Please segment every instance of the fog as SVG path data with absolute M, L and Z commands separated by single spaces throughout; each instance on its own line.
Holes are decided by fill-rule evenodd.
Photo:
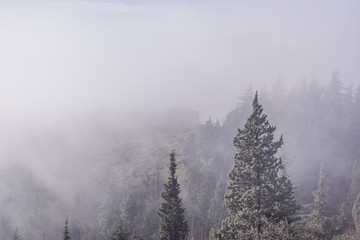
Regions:
M 343 82 L 342 94 L 350 85 L 354 86 L 352 97 L 359 93 L 355 89 L 360 83 L 360 1 L 341 1 L 247 1 L 79 1 L 55 0 L 14 1 L 0 0 L 0 203 L 10 204 L 8 208 L 1 209 L 0 236 L 11 236 L 15 228 L 35 234 L 23 239 L 34 239 L 44 233 L 34 233 L 47 227 L 28 225 L 20 206 L 35 202 L 44 206 L 43 219 L 31 211 L 42 224 L 52 223 L 51 229 L 46 230 L 47 238 L 61 230 L 63 220 L 70 215 L 78 225 L 91 226 L 97 222 L 99 205 L 105 201 L 105 192 L 113 182 L 125 185 L 120 190 L 122 198 L 134 184 L 132 180 L 151 176 L 165 175 L 164 168 L 170 150 L 179 148 L 179 160 L 185 158 L 181 152 L 192 134 L 197 133 L 200 145 L 202 128 L 210 115 L 214 123 L 217 118 L 226 135 L 221 151 L 232 161 L 233 150 L 230 139 L 235 135 L 234 126 L 229 126 L 229 113 L 235 109 L 240 97 L 246 95 L 249 86 L 263 94 L 268 89 L 270 118 L 286 136 L 284 152 L 291 160 L 289 175 L 302 187 L 298 168 L 304 171 L 311 168 L 311 174 L 317 174 L 319 163 L 327 157 L 330 165 L 335 161 L 331 151 L 333 140 L 326 140 L 325 130 L 315 131 L 311 153 L 303 154 L 304 147 L 299 150 L 299 132 L 292 131 L 291 118 L 313 116 L 307 106 L 297 106 L 296 91 L 301 88 L 311 90 L 315 81 L 323 91 L 334 76 L 333 71 L 339 69 L 337 76 Z M 295 110 L 277 115 L 276 98 L 284 100 L 287 95 L 295 97 L 287 101 L 305 115 L 290 116 Z M 317 158 L 311 166 L 305 166 L 302 160 L 310 156 Z M 84 204 L 88 205 L 80 212 L 75 211 L 77 204 Z M 15 201 L 15 197 L 30 199 L 26 204 Z M 300 126 L 310 132 L 314 129 L 305 124 Z M 40 202 L 36 199 L 41 192 L 46 193 Z M 315 185 L 313 181 L 310 190 L 306 192 L 307 198 Z M 229 170 L 229 163 L 224 163 L 223 169 Z M 299 200 L 306 204 L 309 199 L 304 197 Z M 262 96 L 266 113 L 266 96 Z M 351 152 L 346 157 L 352 163 Z M 185 195 L 185 203 L 191 201 Z M 140 169 L 145 164 L 149 169 Z
M 37 121 L 43 117 L 55 118 L 62 115 L 92 109 L 107 107 L 117 107 L 123 109 L 158 110 L 176 107 L 185 107 L 200 111 L 203 121 L 210 115 L 224 120 L 225 113 L 233 108 L 232 104 L 251 82 L 255 88 L 260 88 L 266 83 L 276 81 L 280 76 L 288 87 L 315 76 L 321 81 L 328 81 L 333 69 L 340 68 L 343 80 L 353 83 L 358 80 L 360 55 L 357 45 L 360 39 L 360 31 L 357 26 L 359 7 L 358 1 L 315 1 L 311 3 L 297 1 L 290 3 L 283 1 L 267 2 L 237 1 L 209 2 L 201 1 L 189 3 L 179 2 L 144 2 L 84 1 L 1 1 L 0 24 L 1 31 L 0 48 L 1 109 L 4 116 Z

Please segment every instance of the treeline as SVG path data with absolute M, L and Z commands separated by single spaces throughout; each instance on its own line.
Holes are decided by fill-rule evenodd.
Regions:
M 295 196 L 297 205 L 287 209 L 293 209 L 275 220 L 271 217 L 276 213 L 261 213 L 261 205 L 254 206 L 258 214 L 250 214 L 246 219 L 254 218 L 245 230 L 234 233 L 235 239 L 252 239 L 248 234 L 265 238 L 260 234 L 269 234 L 275 239 L 276 234 L 287 234 L 289 240 L 291 236 L 301 239 L 299 232 L 308 234 L 302 239 L 349 239 L 359 237 L 357 227 L 360 211 L 360 162 L 359 150 L 360 144 L 360 88 L 354 89 L 350 86 L 343 86 L 338 72 L 334 71 L 328 85 L 322 86 L 315 80 L 286 92 L 279 81 L 270 92 L 265 87 L 259 91 L 259 99 L 270 122 L 279 128 L 274 132 L 275 138 L 280 138 L 280 133 L 284 133 L 284 145 L 274 157 L 281 160 L 281 165 L 276 172 L 278 176 L 285 176 L 295 187 L 294 189 L 287 183 L 289 196 Z M 227 116 L 224 122 L 209 120 L 195 130 L 179 133 L 175 136 L 157 136 L 157 141 L 163 137 L 163 141 L 173 141 L 177 150 L 178 174 L 181 191 L 182 205 L 186 209 L 183 213 L 188 227 L 188 238 L 201 239 L 219 238 L 225 226 L 223 220 L 231 216 L 229 197 L 224 206 L 224 196 L 229 196 L 231 189 L 226 188 L 234 181 L 228 174 L 234 166 L 234 153 L 238 154 L 240 150 L 233 142 L 238 128 L 243 129 L 250 115 L 254 113 L 252 105 L 255 92 L 249 88 L 234 109 Z M 111 239 L 112 233 L 125 233 L 124 239 L 134 236 L 144 239 L 158 239 L 160 220 L 158 211 L 163 201 L 162 192 L 168 175 L 165 160 L 159 152 L 159 148 L 142 153 L 141 147 L 137 147 L 131 156 L 122 153 L 118 155 L 119 160 L 113 162 L 107 180 L 107 186 L 101 197 L 101 202 L 92 202 L 90 207 L 86 204 L 90 201 L 79 196 L 76 204 L 69 213 L 71 239 Z M 137 153 L 154 154 L 148 158 L 160 158 L 151 165 L 139 165 L 125 181 L 119 172 L 124 173 L 124 162 L 133 162 L 137 157 Z M 24 231 L 19 227 L 18 234 L 25 239 L 29 239 Z M 94 215 L 87 215 L 83 210 L 91 208 Z M 275 198 L 269 197 L 269 202 L 273 203 Z M 79 218 L 82 213 L 86 218 Z M 245 228 L 237 226 L 239 230 Z M 288 181 L 283 180 L 283 185 Z

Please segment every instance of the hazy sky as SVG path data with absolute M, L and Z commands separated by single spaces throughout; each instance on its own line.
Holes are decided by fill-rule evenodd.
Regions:
M 334 68 L 339 68 L 342 80 L 346 83 L 360 84 L 360 1 L 317 1 L 240 1 L 39 1 L 0 1 L 0 117 L 25 120 L 57 116 L 91 109 L 116 107 L 120 109 L 159 110 L 174 107 L 185 107 L 200 111 L 203 119 L 210 115 L 224 119 L 226 113 L 234 107 L 237 97 L 242 94 L 251 81 L 255 88 L 261 88 L 265 82 L 269 87 L 280 75 L 288 88 L 301 82 L 304 78 L 311 79 L 314 73 L 321 82 L 328 81 Z

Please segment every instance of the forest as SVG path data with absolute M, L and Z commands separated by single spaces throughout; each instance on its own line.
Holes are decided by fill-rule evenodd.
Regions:
M 48 175 L 56 175 L 60 181 L 55 184 L 36 174 L 34 170 L 26 165 L 12 164 L 0 169 L 0 239 L 95 240 L 159 239 L 163 240 L 192 239 L 200 240 L 249 239 L 360 239 L 360 86 L 344 86 L 338 71 L 334 70 L 327 84 L 320 84 L 315 78 L 289 90 L 285 89 L 280 80 L 269 89 L 265 87 L 256 91 L 250 85 L 223 121 L 209 117 L 205 123 L 199 123 L 199 112 L 183 109 L 175 109 L 163 112 L 136 113 L 126 117 L 115 112 L 89 116 L 74 123 L 61 125 L 31 136 L 27 148 L 22 149 L 22 157 L 54 159 L 50 164 L 55 164 L 61 158 L 64 162 Z

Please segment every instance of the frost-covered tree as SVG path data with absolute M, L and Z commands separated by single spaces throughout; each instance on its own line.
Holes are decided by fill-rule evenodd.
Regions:
M 246 232 L 254 229 L 260 234 L 262 230 L 262 223 L 261 219 L 266 218 L 269 222 L 276 223 L 285 220 L 290 222 L 295 219 L 294 214 L 298 208 L 293 195 L 293 188 L 291 183 L 287 176 L 281 173 L 284 168 L 281 158 L 277 157 L 276 153 L 283 143 L 282 136 L 278 141 L 274 141 L 274 133 L 276 128 L 270 125 L 265 114 L 263 114 L 263 109 L 258 100 L 257 91 L 253 103 L 253 111 L 246 123 L 243 130 L 239 130 L 233 141 L 237 151 L 234 158 L 234 165 L 229 174 L 230 182 L 228 188 L 228 192 L 225 197 L 225 203 L 229 216 L 223 220 L 221 228 L 217 236 L 218 239 L 238 239 Z
M 221 224 L 221 220 L 225 218 L 227 214 L 226 210 L 223 205 L 223 200 L 225 195 L 226 187 L 226 183 L 222 180 L 221 176 L 216 185 L 214 193 L 214 196 L 210 203 L 210 206 L 208 212 L 208 218 L 212 224 L 213 226 L 217 227 Z
M 139 211 L 139 207 L 140 207 L 136 198 L 133 192 L 130 192 L 123 201 L 122 204 L 122 217 L 125 221 L 130 231 L 134 233 L 136 229 L 140 228 L 136 225 L 139 224 L 136 222 L 138 213 Z
M 114 223 L 110 229 L 107 235 L 107 240 L 128 240 L 130 236 L 129 232 L 126 226 L 126 224 L 124 220 L 120 218 L 118 218 Z
M 323 233 L 329 236 L 331 233 L 332 228 L 329 208 L 327 191 L 325 183 L 325 178 L 324 176 L 323 163 L 320 168 L 320 171 L 317 191 L 313 192 L 314 200 L 312 204 L 307 205 L 312 211 L 310 215 L 308 216 L 308 220 L 309 224 L 313 226 L 317 226 Z

